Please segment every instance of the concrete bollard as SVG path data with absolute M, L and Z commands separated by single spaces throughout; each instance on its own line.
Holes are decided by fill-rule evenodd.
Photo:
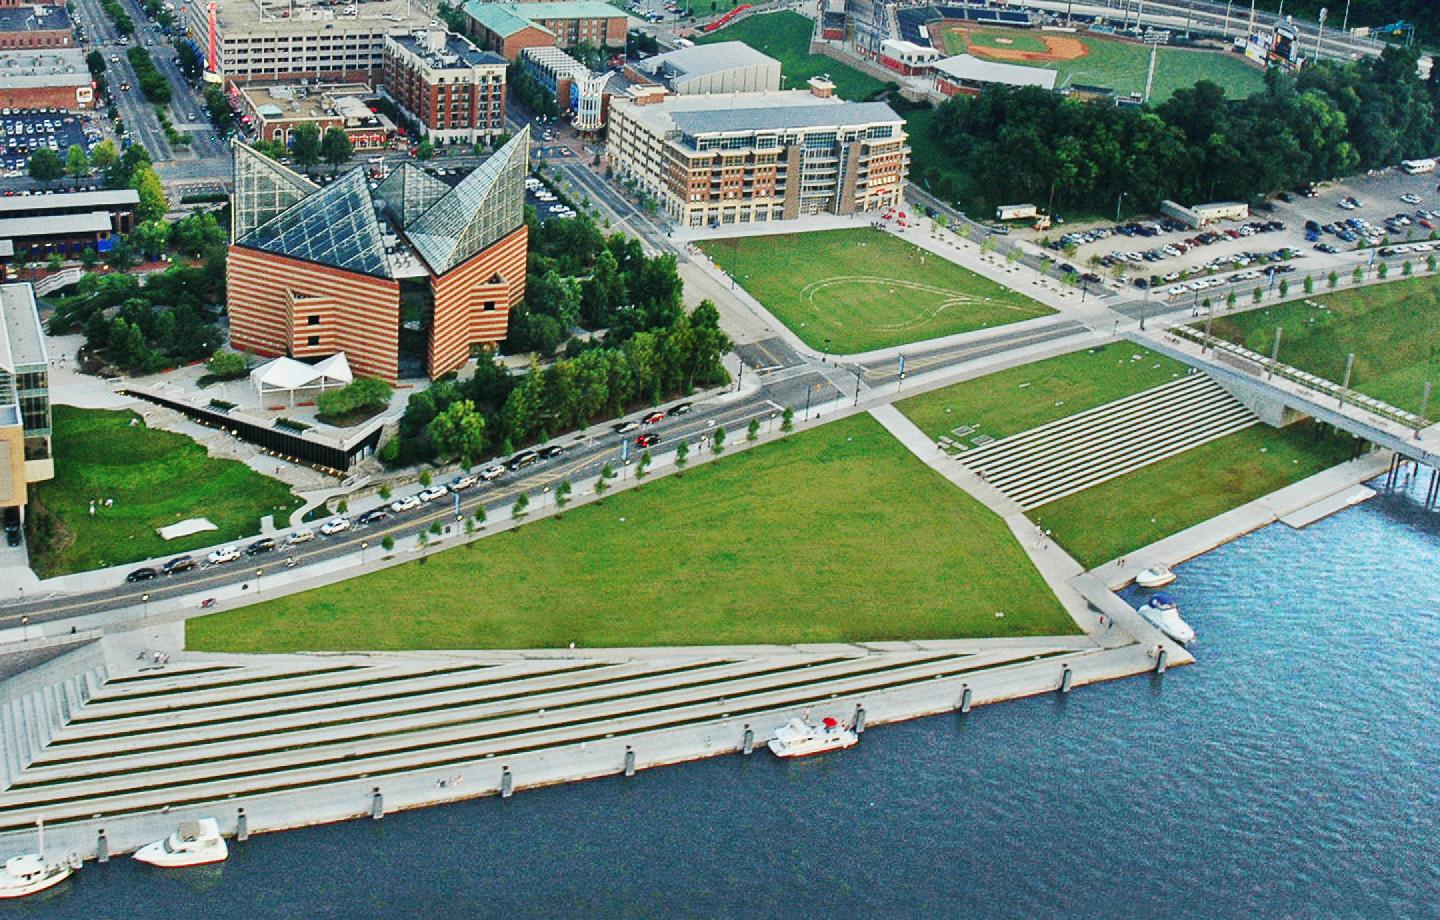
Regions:
M 1157 674 L 1162 674 L 1166 672 L 1168 665 L 1168 650 L 1162 647 L 1159 651 L 1157 657 L 1155 670 Z
M 635 753 L 632 747 L 627 745 L 624 760 L 624 774 L 627 778 L 633 776 L 635 772 Z
M 866 713 L 863 705 L 857 704 L 854 719 L 854 730 L 857 735 L 861 734 L 865 731 Z
M 97 859 L 99 863 L 108 863 L 110 857 L 108 841 L 106 832 L 104 828 L 99 828 L 97 834 Z
M 972 705 L 973 692 L 971 687 L 967 684 L 963 684 L 959 710 L 963 714 L 968 713 Z
M 511 797 L 513 793 L 513 777 L 511 772 L 508 767 L 503 767 L 500 788 L 500 794 L 503 799 L 507 799 Z
M 753 752 L 754 746 L 754 731 L 749 725 L 745 725 L 742 749 L 743 755 L 749 755 Z
M 373 819 L 378 820 L 382 818 L 384 814 L 383 796 L 378 786 L 372 788 L 372 800 L 371 811 Z
M 1068 664 L 1063 666 L 1061 678 L 1060 693 L 1069 693 L 1071 689 L 1073 677 L 1073 672 Z
M 240 807 L 237 812 L 236 835 L 237 841 L 247 841 L 249 836 L 248 819 L 244 808 Z

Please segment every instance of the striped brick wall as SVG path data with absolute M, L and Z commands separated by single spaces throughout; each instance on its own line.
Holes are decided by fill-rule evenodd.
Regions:
M 377 278 L 232 244 L 226 266 L 232 347 L 268 357 L 317 358 L 344 351 L 353 373 L 395 381 L 398 377 L 399 287 L 395 280 Z
M 473 344 L 495 344 L 506 337 L 509 308 L 524 298 L 528 227 L 522 226 L 445 274 L 433 279 L 434 308 L 427 366 L 428 373 L 433 378 L 462 366 L 469 358 Z M 499 283 L 491 283 L 498 274 Z

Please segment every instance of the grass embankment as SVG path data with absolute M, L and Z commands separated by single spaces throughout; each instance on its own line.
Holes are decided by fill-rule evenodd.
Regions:
M 848 100 L 865 100 L 881 92 L 885 87 L 883 82 L 859 70 L 827 56 L 810 53 L 809 46 L 814 27 L 813 20 L 794 12 L 784 11 L 749 16 L 716 32 L 694 38 L 698 44 L 732 41 L 740 41 L 778 60 L 785 78 L 785 86 L 790 89 L 803 89 L 811 77 L 825 75 L 836 85 L 836 95 Z
M 1047 306 L 883 231 L 867 228 L 706 241 L 699 246 L 721 267 L 811 347 L 841 354 L 855 353 L 1025 320 L 1055 312 Z
M 930 437 L 954 436 L 954 428 L 967 426 L 976 429 L 963 437 L 964 441 L 984 434 L 997 439 L 1104 404 L 1185 375 L 1182 363 L 1128 343 L 1117 343 L 1063 355 L 1009 369 L 903 400 L 896 406 Z
M 186 623 L 188 647 L 207 650 L 258 651 L 366 649 L 562 647 L 572 641 L 587 647 L 848 641 L 1073 633 L 1074 626 L 1001 521 L 926 467 L 866 415 L 841 421 L 656 482 L 496 537 L 337 585 Z
M 1038 526 L 1052 530 L 1054 538 L 1085 567 L 1092 568 L 1240 506 L 1351 458 L 1355 446 L 1350 436 L 1322 433 L 1315 424 L 1306 421 L 1281 430 L 1258 425 L 1036 509 L 1027 514 Z
M 1358 391 L 1413 412 L 1420 411 L 1425 382 L 1440 382 L 1440 281 L 1428 278 L 1405 280 L 1310 298 L 1318 307 L 1299 300 L 1263 310 L 1216 318 L 1212 333 L 1266 355 L 1270 354 L 1277 326 L 1283 328 L 1279 358 L 1283 362 L 1338 383 L 1342 382 L 1348 353 L 1356 354 L 1350 385 Z M 1427 412 L 1433 419 L 1440 408 L 1440 399 L 1433 398 Z
M 209 459 L 204 448 L 182 435 L 131 424 L 134 412 L 83 409 L 53 405 L 55 479 L 37 484 L 32 491 L 31 563 L 42 578 L 168 555 L 258 533 L 261 516 L 272 512 L 282 524 L 300 502 L 283 483 L 262 476 L 238 461 Z M 171 541 L 161 539 L 155 529 L 193 517 L 206 517 L 220 528 Z M 98 499 L 94 516 L 89 513 L 91 499 Z

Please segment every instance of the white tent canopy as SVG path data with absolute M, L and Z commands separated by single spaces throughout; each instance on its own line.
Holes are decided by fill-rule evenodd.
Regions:
M 287 357 L 277 358 L 253 370 L 249 375 L 263 401 L 268 394 L 287 392 L 293 406 L 295 392 L 299 390 L 316 389 L 323 391 L 328 387 L 344 386 L 354 379 L 344 352 L 326 358 L 313 365 Z

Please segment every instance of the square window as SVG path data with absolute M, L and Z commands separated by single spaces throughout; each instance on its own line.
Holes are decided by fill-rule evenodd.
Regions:
M 485 301 L 483 307 L 484 311 L 493 311 L 496 307 L 495 301 Z
M 320 345 L 320 336 L 309 336 L 307 340 L 307 346 L 315 347 Z
M 319 324 L 320 318 L 318 315 L 309 315 L 307 318 L 307 324 L 313 326 Z

